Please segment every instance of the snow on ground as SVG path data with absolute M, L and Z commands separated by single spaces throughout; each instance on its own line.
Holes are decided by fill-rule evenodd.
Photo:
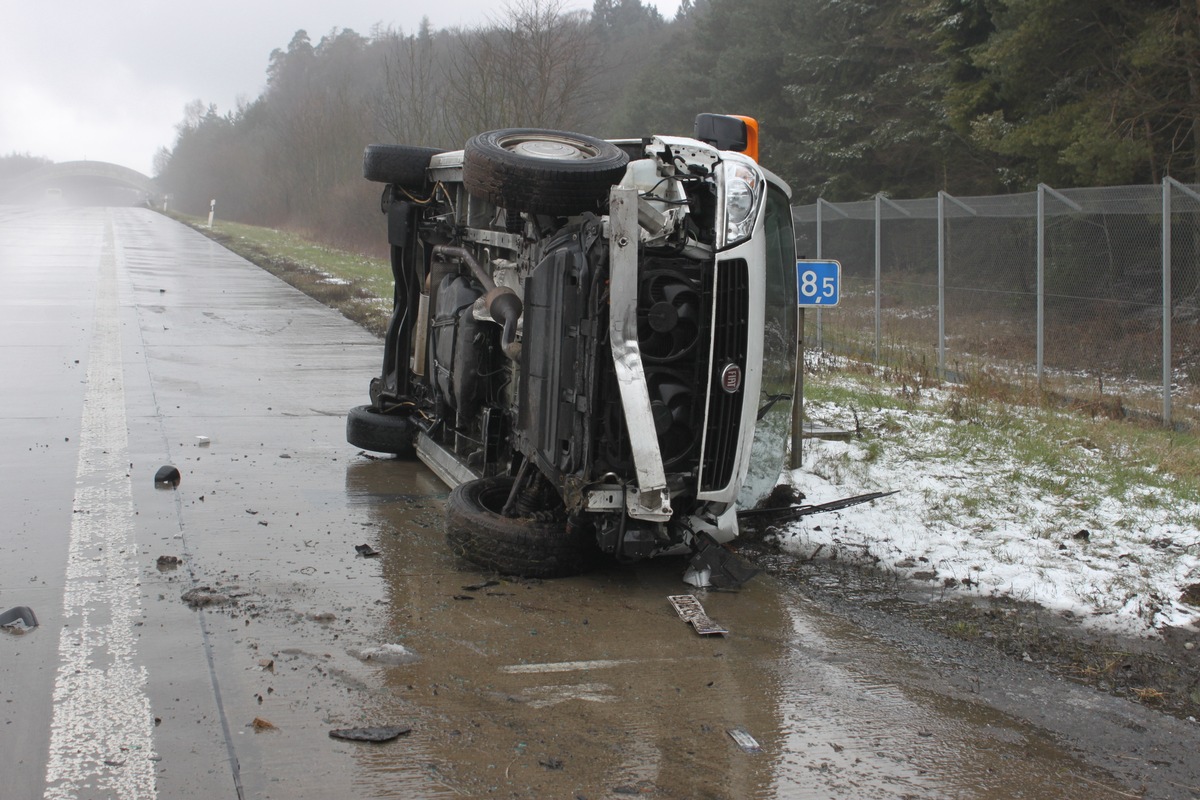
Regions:
M 804 440 L 803 467 L 790 474 L 791 483 L 806 495 L 805 504 L 817 504 L 868 492 L 897 489 L 898 494 L 840 511 L 811 515 L 784 527 L 779 536 L 784 549 L 804 557 L 829 558 L 876 565 L 957 593 L 1007 596 L 1073 614 L 1108 629 L 1147 635 L 1164 626 L 1200 627 L 1200 608 L 1179 602 L 1184 587 L 1200 582 L 1200 504 L 1178 501 L 1150 482 L 1116 486 L 1096 482 L 1101 454 L 1086 438 L 1062 442 L 1065 469 L 1049 470 L 1018 456 L 1019 439 L 1030 430 L 1023 425 L 1010 437 L 958 436 L 958 424 L 934 407 L 851 412 L 832 403 L 806 403 L 808 419 L 855 428 L 854 412 L 863 428 L 879 434 L 849 441 Z

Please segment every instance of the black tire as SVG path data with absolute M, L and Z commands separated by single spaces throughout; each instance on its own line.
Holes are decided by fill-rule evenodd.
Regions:
M 403 456 L 411 456 L 415 454 L 415 437 L 417 429 L 410 417 L 406 415 L 386 414 L 376 411 L 372 406 L 364 405 L 353 408 L 347 415 L 346 430 L 346 439 L 351 444 L 366 450 Z
M 609 189 L 623 178 L 629 157 L 614 144 L 582 134 L 538 129 L 504 129 L 479 134 L 468 141 L 464 150 L 463 183 L 468 192 L 509 210 L 559 216 L 569 215 L 600 208 L 607 197 Z
M 370 181 L 390 184 L 410 188 L 420 188 L 426 184 L 426 171 L 433 156 L 444 151 L 434 148 L 400 145 L 371 144 L 365 148 L 363 156 L 363 177 Z
M 460 485 L 451 492 L 446 504 L 446 537 L 453 551 L 467 562 L 484 570 L 523 577 L 544 578 L 565 577 L 583 572 L 593 564 L 598 551 L 589 534 L 579 531 L 570 531 L 565 522 L 505 517 L 500 513 L 513 485 L 512 477 L 501 476 L 471 481 Z

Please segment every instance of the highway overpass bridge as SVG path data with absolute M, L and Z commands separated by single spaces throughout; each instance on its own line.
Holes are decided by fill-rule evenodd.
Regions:
M 100 161 L 70 161 L 47 165 L 22 173 L 7 181 L 0 183 L 0 202 L 19 203 L 58 201 L 70 204 L 139 205 L 161 201 L 162 191 L 151 178 L 133 169 L 112 163 Z

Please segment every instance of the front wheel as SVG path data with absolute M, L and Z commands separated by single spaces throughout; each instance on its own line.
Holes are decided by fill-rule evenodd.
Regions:
M 571 529 L 565 522 L 526 517 L 506 517 L 501 512 L 514 485 L 511 477 L 500 476 L 466 482 L 454 489 L 447 500 L 446 537 L 455 553 L 474 566 L 503 574 L 540 578 L 567 577 L 587 570 L 598 551 L 590 536 L 581 531 Z

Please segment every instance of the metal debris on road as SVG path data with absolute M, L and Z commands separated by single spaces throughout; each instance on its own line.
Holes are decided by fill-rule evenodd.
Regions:
M 860 504 L 869 502 L 898 493 L 898 489 L 893 491 L 868 493 L 820 504 L 806 505 L 798 505 L 775 508 L 758 508 L 739 511 L 737 515 L 740 521 L 748 521 L 766 517 L 769 524 L 775 524 L 793 521 L 813 514 L 845 509 Z
M 758 742 L 747 732 L 739 728 L 727 729 L 727 733 L 738 745 L 742 750 L 748 753 L 761 753 L 762 749 Z
M 0 628 L 16 633 L 22 633 L 39 625 L 34 613 L 29 607 L 19 606 L 0 614 Z
M 681 619 L 691 625 L 698 634 L 703 635 L 725 634 L 729 631 L 708 617 L 700 602 L 692 595 L 677 595 L 667 597 Z
M 380 726 L 360 728 L 338 729 L 329 731 L 329 736 L 336 739 L 380 743 L 390 741 L 411 732 L 411 728 L 406 726 Z

